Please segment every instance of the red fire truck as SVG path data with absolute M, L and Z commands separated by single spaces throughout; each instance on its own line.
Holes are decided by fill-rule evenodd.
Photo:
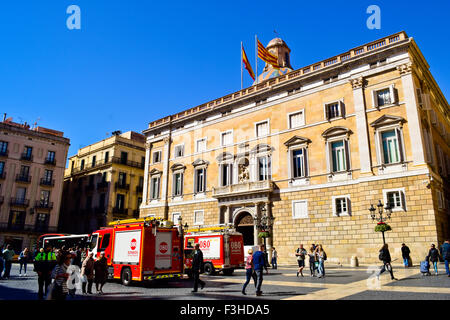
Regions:
M 100 252 L 104 252 L 108 264 L 109 278 L 120 279 L 123 285 L 129 285 L 133 281 L 140 281 L 156 279 L 161 279 L 181 277 L 183 270 L 182 242 L 181 235 L 178 228 L 172 226 L 170 222 L 152 218 L 135 219 L 125 220 L 110 223 L 111 227 L 103 228 L 92 233 L 90 240 L 90 252 L 93 252 L 95 257 L 99 258 Z
M 223 226 L 206 226 L 206 227 L 190 229 L 185 231 L 184 238 L 185 271 L 190 277 L 190 270 L 192 266 L 192 254 L 194 249 L 194 245 L 198 243 L 203 254 L 204 262 L 204 271 L 207 275 L 222 271 L 224 275 L 231 275 L 235 269 L 245 267 L 244 258 L 244 252 L 243 237 L 241 233 L 235 231 L 234 229 Z

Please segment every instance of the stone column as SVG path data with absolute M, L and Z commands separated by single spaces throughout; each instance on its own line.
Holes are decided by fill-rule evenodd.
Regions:
M 148 194 L 149 174 L 149 167 L 151 155 L 151 150 L 152 144 L 147 143 L 145 144 L 146 152 L 145 159 L 144 178 L 143 190 L 142 205 L 147 205 L 148 198 Z
M 371 166 L 371 159 L 369 143 L 368 130 L 366 111 L 363 86 L 364 88 L 364 80 L 363 76 L 358 78 L 349 80 L 353 89 L 354 105 L 356 118 L 356 122 L 358 141 L 359 154 L 360 162 L 361 174 L 371 175 L 373 174 Z
M 406 107 L 406 111 L 411 144 L 413 160 L 413 166 L 425 165 L 425 152 L 420 120 L 417 104 L 416 96 L 413 78 L 413 66 L 411 62 L 398 66 L 397 68 L 401 76 L 404 93 Z
M 258 235 L 259 231 L 255 223 L 254 225 L 254 245 L 258 245 L 259 244 L 259 240 Z M 259 218 L 260 217 L 259 206 L 256 202 L 255 207 L 255 217 Z
M 269 227 L 270 234 L 271 236 L 267 238 L 266 245 L 267 243 L 267 247 L 266 249 L 268 253 L 268 261 L 270 265 L 272 257 L 273 238 L 273 225 Z M 268 213 L 266 213 L 268 217 L 272 217 L 272 211 L 271 204 L 270 202 L 266 202 L 265 204 L 267 212 Z

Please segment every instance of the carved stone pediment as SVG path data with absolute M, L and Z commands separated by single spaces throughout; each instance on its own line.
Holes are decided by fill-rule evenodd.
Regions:
M 229 160 L 233 160 L 234 158 L 234 157 L 231 153 L 225 152 L 221 154 L 215 159 L 219 162 L 221 162 Z
M 200 166 L 208 166 L 209 164 L 209 162 L 202 159 L 197 159 L 191 164 L 195 167 Z
M 161 175 L 162 173 L 163 172 L 159 170 L 154 168 L 155 169 L 153 169 L 148 173 L 151 175 Z
M 287 146 L 288 147 L 303 144 L 307 144 L 311 143 L 311 141 L 310 139 L 298 136 L 294 136 L 288 140 L 283 144 Z
M 403 118 L 404 117 L 389 115 L 384 115 L 379 118 L 371 123 L 370 124 L 373 128 L 377 128 L 379 127 L 391 125 L 396 124 L 401 124 L 407 121 Z
M 186 168 L 187 167 L 182 164 L 178 163 L 175 164 L 174 164 L 169 168 L 173 171 L 180 170 L 185 170 Z
M 352 134 L 352 131 L 350 129 L 340 126 L 334 126 L 336 127 L 332 127 L 326 130 L 322 133 L 322 137 L 327 138 L 336 137 L 334 136 L 348 135 Z
M 271 146 L 267 144 L 262 143 L 257 145 L 253 148 L 252 147 L 251 153 L 256 153 L 269 152 L 274 151 L 274 148 Z

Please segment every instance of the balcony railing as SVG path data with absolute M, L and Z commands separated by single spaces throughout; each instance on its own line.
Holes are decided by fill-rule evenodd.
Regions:
M 9 223 L 0 223 L 0 231 L 24 231 L 33 232 L 46 233 L 55 232 L 57 231 L 57 227 L 39 224 L 29 224 L 19 223 L 15 224 Z
M 128 190 L 130 189 L 130 185 L 128 184 L 123 184 L 116 182 L 115 185 L 115 189 Z
M 53 209 L 53 202 L 52 202 L 37 200 L 35 203 L 35 208 L 40 209 L 49 209 L 49 210 Z
M 28 207 L 29 205 L 29 199 L 17 198 L 10 198 L 10 206 L 24 207 Z
M 45 158 L 44 164 L 49 165 L 55 166 L 56 164 L 56 159 L 54 158 Z
M 52 186 L 53 188 L 55 181 L 56 180 L 50 180 L 45 178 L 41 178 L 40 181 L 40 185 L 43 186 Z
M 5 151 L 0 151 L 0 157 L 7 157 L 9 152 L 7 151 L 9 150 L 3 150 Z
M 33 155 L 26 153 L 22 153 L 20 159 L 25 161 L 29 161 L 32 162 L 33 160 Z
M 112 211 L 113 215 L 119 215 L 128 216 L 128 210 L 127 208 L 123 208 L 113 207 Z
M 74 174 L 98 168 L 102 166 L 108 165 L 113 163 L 116 164 L 120 164 L 136 168 L 143 169 L 144 169 L 145 165 L 144 163 L 127 160 L 117 157 L 113 157 L 106 160 L 105 159 L 99 160 L 94 163 L 89 163 L 84 165 L 84 167 L 79 167 L 73 168 L 72 173 L 73 174 Z
M 242 183 L 219 187 L 212 187 L 212 197 L 221 197 L 237 195 L 241 195 L 255 193 L 265 192 L 269 192 L 273 191 L 273 184 L 271 180 L 266 180 L 262 181 L 259 181 Z
M 113 163 L 126 165 L 129 166 L 137 168 L 144 169 L 145 165 L 145 164 L 141 162 L 137 162 L 123 159 L 118 157 L 112 157 Z
M 17 174 L 16 176 L 16 180 L 15 180 L 16 182 L 29 183 L 31 182 L 31 177 L 32 176 L 28 175 Z

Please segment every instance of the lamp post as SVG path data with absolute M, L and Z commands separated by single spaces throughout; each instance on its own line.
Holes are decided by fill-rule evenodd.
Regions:
M 389 202 L 387 202 L 383 212 L 383 204 L 380 199 L 379 201 L 376 209 L 371 203 L 371 207 L 368 209 L 370 213 L 371 217 L 373 221 L 377 220 L 379 225 L 384 224 L 385 224 L 385 221 L 391 218 L 392 210 L 391 206 L 390 206 Z M 383 239 L 383 244 L 385 244 L 385 238 L 384 234 L 385 230 L 381 230 Z M 377 214 L 376 212 L 378 208 L 378 217 Z M 384 210 L 385 212 L 385 216 L 383 216 Z
M 258 231 L 260 232 L 264 232 L 265 233 L 262 237 L 264 240 L 264 247 L 265 253 L 267 252 L 266 243 L 266 238 L 269 233 L 270 235 L 270 229 L 272 226 L 275 218 L 271 216 L 268 216 L 267 213 L 266 205 L 264 204 L 261 208 L 261 217 L 254 217 L 255 226 L 256 226 Z

